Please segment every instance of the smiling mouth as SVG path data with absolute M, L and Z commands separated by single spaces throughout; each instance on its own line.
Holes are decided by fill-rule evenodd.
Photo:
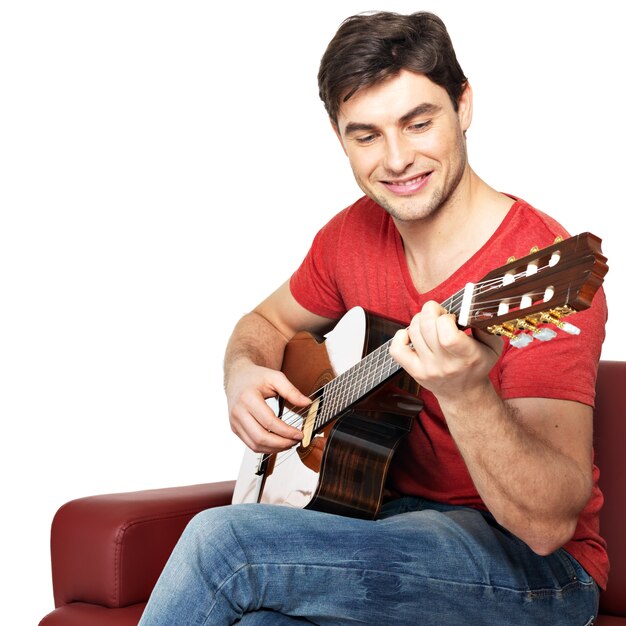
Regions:
M 413 193 L 423 188 L 426 184 L 432 172 L 429 172 L 406 180 L 390 181 L 380 181 L 384 186 L 393 193 L 400 195 L 405 195 Z

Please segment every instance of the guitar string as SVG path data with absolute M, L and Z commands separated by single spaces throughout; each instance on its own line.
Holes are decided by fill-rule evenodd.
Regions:
M 380 361 L 380 356 L 384 351 L 383 362 L 384 366 L 388 367 L 393 360 L 388 357 L 387 347 L 392 342 L 388 341 L 367 355 L 368 365 L 372 359 L 369 357 L 373 356 Z M 479 294 L 487 290 L 493 289 L 493 285 L 504 285 L 502 278 L 497 278 L 489 281 L 483 281 L 475 285 L 473 295 Z M 275 468 L 280 466 L 297 452 L 298 443 L 290 449 L 276 453 L 277 460 L 275 462 Z M 446 301 L 442 302 L 442 306 L 452 312 L 456 312 L 452 310 L 459 302 L 463 300 L 464 292 L 459 291 Z M 293 424 L 300 422 L 304 419 L 304 414 L 288 410 L 288 414 L 296 418 Z M 354 378 L 356 374 L 356 366 L 344 373 L 352 372 L 352 374 L 344 378 L 340 384 L 345 387 L 345 381 L 351 377 Z M 327 384 L 314 393 L 310 398 L 320 397 L 324 393 L 324 389 L 329 389 Z M 522 277 L 526 276 L 527 272 L 521 272 L 514 276 L 514 280 L 521 276 Z M 483 303 L 483 305 L 498 302 L 500 300 L 491 300 L 493 301 Z M 548 269 L 550 266 L 538 268 L 538 273 L 544 269 Z M 272 454 L 266 454 L 263 459 L 269 458 Z M 475 312 L 475 308 L 471 308 L 470 313 Z M 538 293 L 534 293 L 526 295 L 541 295 Z M 375 371 L 380 374 L 380 369 Z M 331 383 L 333 383 L 338 379 L 334 379 Z M 387 377 L 384 375 L 383 380 Z
M 393 360 L 388 354 L 388 348 L 391 343 L 390 339 L 370 353 L 354 366 L 342 374 L 317 390 L 309 396 L 311 403 L 322 397 L 334 385 L 353 382 L 353 379 L 358 376 L 360 382 L 362 380 L 361 388 L 369 389 L 372 380 L 380 376 L 383 368 L 388 366 L 387 359 L 393 362 Z M 300 427 L 295 424 L 300 424 L 308 414 L 310 404 L 298 411 L 289 410 L 280 417 L 284 422 L 295 427 Z M 371 365 L 374 360 L 379 358 L 382 353 L 384 353 L 384 357 L 381 363 L 379 363 L 375 369 L 365 376 L 361 376 L 361 371 Z M 482 307 L 499 302 L 499 300 L 494 300 L 490 301 L 484 301 L 481 305 Z M 470 314 L 480 309 L 476 307 L 470 310 Z M 356 387 L 353 386 L 347 392 L 354 392 Z M 526 294 L 532 296 L 537 296 L 541 295 L 540 293 Z M 451 305 L 449 304 L 443 308 L 451 309 Z M 338 379 L 342 382 L 337 383 Z
M 389 340 L 370 353 L 357 364 L 313 393 L 309 397 L 312 402 L 321 397 L 328 392 L 330 385 L 340 379 L 339 385 L 346 387 L 346 383 L 351 382 L 359 372 L 357 370 L 370 365 L 375 358 L 379 358 L 381 354 L 385 352 L 382 363 L 382 367 L 389 367 L 389 361 L 396 363 L 388 355 L 388 350 L 391 340 Z M 281 419 L 287 424 L 299 428 L 308 414 L 309 405 L 298 411 L 289 410 L 285 413 L 281 413 Z M 476 283 L 472 292 L 474 296 L 504 285 L 503 276 Z M 360 376 L 361 388 L 353 386 L 348 390 L 352 393 L 358 389 L 360 394 L 362 389 L 369 389 L 372 381 L 379 377 L 383 371 L 378 363 L 377 369 L 370 373 L 364 378 Z M 457 313 L 453 309 L 463 301 L 465 290 L 461 290 L 440 304 L 450 312 Z M 511 284 L 519 278 L 527 277 L 527 270 L 512 275 Z M 480 307 L 501 302 L 500 298 L 481 302 Z M 547 265 L 538 268 L 534 275 L 551 268 L 553 266 Z M 480 309 L 476 306 L 471 306 L 469 312 L 471 314 Z M 533 296 L 540 296 L 542 292 L 535 292 L 524 295 Z M 327 417 L 321 424 L 322 426 L 331 421 Z M 345 404 L 345 388 L 344 397 L 339 399 Z M 270 458 L 271 454 L 265 454 L 264 459 Z M 296 450 L 298 443 L 291 450 L 292 452 Z M 386 378 L 386 373 L 379 383 Z M 348 402 L 346 407 L 352 403 Z
M 340 379 L 339 388 L 334 396 L 328 404 L 323 404 L 321 410 L 335 406 L 342 407 L 338 409 L 326 410 L 332 417 L 351 404 L 354 400 L 346 401 L 346 396 L 357 392 L 355 400 L 361 397 L 363 389 L 370 390 L 375 386 L 372 382 L 376 380 L 376 384 L 385 380 L 394 368 L 400 369 L 388 354 L 388 347 L 392 341 L 388 341 L 369 353 L 364 359 L 337 378 L 331 381 L 319 389 L 310 396 L 312 400 L 327 394 L 332 395 L 334 390 L 329 391 L 329 386 Z M 297 428 L 302 426 L 308 410 L 308 406 L 298 411 L 288 410 L 280 416 L 284 422 Z M 297 452 L 298 443 L 293 447 L 280 453 L 280 459 L 275 461 L 275 467 L 279 466 Z M 381 361 L 382 354 L 382 362 L 377 363 L 373 370 L 364 377 L 360 375 L 362 370 L 372 365 L 372 361 Z M 316 428 L 318 432 L 320 427 L 333 421 L 326 416 Z M 262 462 L 266 460 L 273 454 L 263 454 Z M 358 379 L 356 386 L 353 379 Z

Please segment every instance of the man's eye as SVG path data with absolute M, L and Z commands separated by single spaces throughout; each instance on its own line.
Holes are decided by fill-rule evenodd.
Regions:
M 368 134 L 370 135 L 361 136 L 356 138 L 357 143 L 362 144 L 360 145 L 365 145 L 370 143 L 373 142 L 376 136 L 373 134 Z
M 409 129 L 412 130 L 418 131 L 422 131 L 426 129 L 430 126 L 431 122 L 429 121 L 424 121 L 426 122 L 421 122 L 415 123 L 409 126 Z

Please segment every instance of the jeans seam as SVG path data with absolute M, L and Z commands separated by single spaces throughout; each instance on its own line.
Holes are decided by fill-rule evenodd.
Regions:
M 582 591 L 581 587 L 589 586 L 579 580 L 573 581 L 560 588 L 548 588 L 533 590 L 519 589 L 511 587 L 482 583 L 451 581 L 443 579 L 427 577 L 414 574 L 406 574 L 396 573 L 397 576 L 412 577 L 418 580 L 427 581 L 431 583 L 470 590 L 474 592 L 485 589 L 511 594 L 517 597 L 519 601 L 531 601 L 553 597 L 557 595 L 565 596 L 577 588 Z M 203 622 L 201 622 L 202 626 L 209 626 L 213 611 L 217 605 L 218 595 L 222 595 L 223 588 L 239 575 L 246 571 L 269 566 L 281 568 L 298 566 L 308 568 L 322 568 L 336 570 L 341 570 L 345 568 L 319 564 L 304 564 L 296 562 L 264 563 L 253 564 L 247 563 L 241 566 L 225 579 L 216 591 L 214 601 L 209 609 Z M 389 574 L 388 570 L 379 570 L 368 568 L 361 571 L 368 572 Z M 596 616 L 591 616 L 584 626 L 593 626 Z M 244 614 L 252 610 L 259 610 L 260 606 L 246 607 Z M 452 589 L 449 593 L 456 593 Z
M 220 595 L 223 588 L 228 583 L 243 570 L 244 570 L 252 566 L 250 562 L 250 557 L 239 539 L 236 532 L 234 532 L 234 528 L 231 525 L 231 534 L 245 559 L 245 562 L 240 566 L 231 572 L 230 576 L 226 577 L 215 591 L 214 596 L 214 600 L 212 604 L 209 608 L 205 619 L 202 626 L 208 625 L 208 620 L 217 603 L 218 595 Z
M 453 585 L 478 589 L 489 589 L 513 593 L 522 596 L 546 596 L 565 593 L 569 593 L 572 589 L 580 586 L 585 587 L 593 587 L 596 583 L 587 583 L 576 579 L 561 587 L 549 588 L 525 589 L 482 582 L 460 581 L 401 572 L 391 572 L 385 569 L 378 570 L 371 568 L 355 567 L 350 569 L 386 575 L 392 574 L 396 576 L 413 578 L 417 581 L 426 581 L 443 585 Z M 296 566 L 308 568 L 320 568 L 343 571 L 346 567 L 325 564 L 303 563 L 295 561 L 293 562 L 280 562 L 248 563 L 239 568 L 221 585 L 220 589 L 234 576 L 245 569 L 270 566 L 279 568 Z
M 243 570 L 253 567 L 250 563 L 245 563 L 232 572 L 231 575 L 224 579 L 217 589 L 216 589 L 214 595 L 214 601 L 208 609 L 206 616 L 203 622 L 202 621 L 202 626 L 208 626 L 209 622 L 208 621 L 217 603 L 218 597 L 221 593 L 222 589 L 231 581 Z

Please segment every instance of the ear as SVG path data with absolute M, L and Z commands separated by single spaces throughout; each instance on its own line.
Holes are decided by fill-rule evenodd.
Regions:
M 473 114 L 473 93 L 469 81 L 466 81 L 464 88 L 459 99 L 458 108 L 457 112 L 462 131 L 465 132 L 470 127 Z
M 336 122 L 329 118 L 331 126 L 335 134 L 341 145 L 342 149 L 346 155 L 347 157 L 347 154 L 343 140 L 338 126 Z

